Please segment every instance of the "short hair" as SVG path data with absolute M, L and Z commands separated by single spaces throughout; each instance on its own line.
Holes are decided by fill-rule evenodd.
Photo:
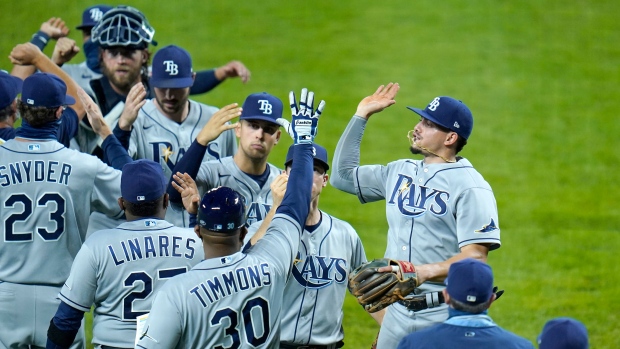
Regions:
M 458 154 L 463 148 L 467 143 L 467 139 L 457 134 L 457 139 L 455 149 L 455 154 Z M 435 127 L 445 133 L 453 132 L 455 132 L 451 130 L 430 120 L 429 120 Z
M 18 110 L 24 120 L 29 124 L 34 127 L 40 127 L 46 124 L 57 120 L 56 116 L 56 112 L 59 107 L 54 107 L 50 108 L 41 106 L 37 107 L 30 106 L 23 102 L 24 101 L 18 100 Z
M 1 109 L 0 110 L 0 122 L 2 122 L 6 120 L 15 113 L 12 107 L 12 103 L 7 106 Z
M 489 308 L 491 303 L 491 299 L 485 302 L 479 304 L 473 305 L 468 304 L 458 301 L 451 297 L 450 300 L 450 305 L 455 309 L 461 311 L 467 312 L 473 314 L 478 314 L 483 312 Z
M 162 196 L 154 200 L 137 203 L 132 203 L 126 200 L 123 200 L 126 211 L 127 211 L 134 216 L 141 217 L 152 217 L 157 215 L 159 209 L 162 205 L 163 199 L 165 195 Z

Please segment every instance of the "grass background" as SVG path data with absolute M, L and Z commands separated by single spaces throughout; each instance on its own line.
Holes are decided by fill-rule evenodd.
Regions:
M 507 292 L 490 310 L 496 323 L 534 342 L 545 321 L 554 316 L 572 316 L 586 323 L 593 348 L 620 348 L 619 221 L 617 172 L 620 153 L 616 147 L 620 124 L 616 119 L 620 104 L 620 23 L 620 2 L 608 0 L 468 1 L 273 1 L 130 1 L 143 11 L 155 29 L 159 47 L 174 43 L 191 51 L 195 69 L 213 68 L 235 58 L 242 61 L 253 71 L 252 80 L 245 86 L 238 80 L 225 81 L 217 90 L 194 99 L 216 106 L 242 101 L 250 92 L 267 91 L 280 97 L 286 104 L 288 91 L 308 87 L 327 102 L 317 141 L 331 152 L 361 98 L 372 93 L 378 85 L 393 81 L 401 83 L 396 105 L 371 119 L 362 144 L 362 164 L 383 163 L 410 156 L 405 136 L 418 119 L 405 106 L 423 107 L 437 95 L 452 95 L 466 102 L 475 115 L 475 127 L 469 144 L 462 152 L 486 178 L 494 190 L 498 204 L 503 248 L 491 253 L 488 261 L 494 268 L 497 283 Z M 95 3 L 88 1 L 27 0 L 0 4 L 0 52 L 6 57 L 15 44 L 27 41 L 43 21 L 55 15 L 64 18 L 73 29 L 80 22 L 82 9 Z M 370 259 L 383 256 L 387 229 L 383 202 L 361 205 L 356 198 L 328 186 L 322 196 L 320 208 L 356 226 Z M 372 342 L 378 328 L 349 295 L 345 311 L 346 348 L 365 348 Z M 275 149 L 271 161 L 281 165 L 289 142 L 288 138 Z M 2 59 L 0 68 L 11 70 L 10 61 Z M 80 32 L 74 29 L 69 36 L 80 41 Z

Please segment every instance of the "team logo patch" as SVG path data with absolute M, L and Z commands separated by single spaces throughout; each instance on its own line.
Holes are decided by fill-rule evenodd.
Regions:
M 260 105 L 259 110 L 263 112 L 263 114 L 270 115 L 272 114 L 272 110 L 273 108 L 271 103 L 269 103 L 269 100 L 258 100 L 258 102 Z
M 165 72 L 172 76 L 178 75 L 179 71 L 178 68 L 178 64 L 177 64 L 172 60 L 165 60 L 167 61 L 163 61 L 163 63 L 165 67 Z
M 152 227 L 157 225 L 157 222 L 153 220 L 146 220 L 144 223 L 146 227 Z
M 480 229 L 475 231 L 477 233 L 489 233 L 493 231 L 498 229 L 493 219 L 491 219 L 490 223 L 484 226 Z

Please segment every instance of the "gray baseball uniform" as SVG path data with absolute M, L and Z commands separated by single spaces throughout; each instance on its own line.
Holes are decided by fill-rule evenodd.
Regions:
M 490 250 L 500 247 L 500 234 L 497 207 L 491 187 L 466 159 L 461 158 L 457 163 L 427 164 L 419 160 L 398 160 L 385 165 L 373 165 L 359 166 L 360 141 L 366 124 L 366 119 L 354 116 L 344 132 L 335 151 L 331 183 L 336 188 L 357 195 L 362 203 L 386 200 L 386 214 L 388 222 L 388 240 L 385 257 L 410 261 L 415 265 L 442 262 L 459 253 L 461 248 L 469 244 L 490 244 Z M 413 331 L 447 319 L 447 306 L 443 305 L 439 307 L 416 312 L 411 311 L 400 304 L 396 303 L 389 308 L 382 325 L 382 332 L 377 347 L 395 348 L 401 338 Z M 440 291 L 445 287 L 441 282 L 424 282 L 416 291 L 417 295 Z M 384 329 L 393 333 L 392 341 L 382 341 Z M 350 168 L 352 172 L 341 171 Z
M 120 172 L 109 167 L 95 157 L 72 150 L 55 141 L 35 141 L 25 142 L 11 140 L 0 146 L 0 186 L 1 190 L 0 219 L 3 225 L 3 241 L 0 245 L 0 290 L 6 296 L 0 297 L 0 342 L 10 347 L 16 343 L 29 343 L 44 347 L 46 340 L 46 329 L 58 306 L 58 299 L 50 295 L 58 292 L 68 276 L 73 260 L 84 240 L 90 211 L 94 209 L 119 218 L 122 213 L 115 200 L 120 196 Z M 26 285 L 43 290 L 28 292 Z M 14 316 L 17 309 L 29 316 Z
M 218 109 L 214 107 L 189 100 L 189 115 L 180 125 L 162 114 L 157 108 L 155 99 L 151 99 L 141 108 L 138 117 L 133 125 L 128 153 L 135 159 L 149 159 L 161 164 L 166 178 L 170 178 L 175 164 L 184 154 L 205 124 Z M 234 155 L 237 149 L 236 137 L 233 130 L 227 130 L 208 145 L 206 154 L 202 160 L 204 162 Z M 180 227 L 188 227 L 189 218 L 181 206 L 171 205 L 166 214 L 166 220 Z
M 115 229 L 98 231 L 87 239 L 77 255 L 69 276 L 59 295 L 61 300 L 76 309 L 86 312 L 94 305 L 93 344 L 125 348 L 134 347 L 136 325 L 136 317 L 149 312 L 154 294 L 162 287 L 166 280 L 188 270 L 205 257 L 201 242 L 191 229 L 175 227 L 167 221 L 155 219 L 141 219 L 121 224 Z
M 344 336 L 342 325 L 343 317 L 342 309 L 347 289 L 348 276 L 351 271 L 367 261 L 361 240 L 351 225 L 321 211 L 321 220 L 318 225 L 304 228 L 299 247 L 292 270 L 292 274 L 287 283 L 284 293 L 280 340 L 290 345 L 329 345 L 343 340 Z M 260 221 L 251 226 L 245 240 L 247 243 L 261 225 Z
M 223 158 L 202 163 L 195 180 L 199 190 L 199 192 L 203 193 L 212 188 L 220 186 L 226 186 L 234 189 L 240 193 L 246 198 L 248 226 L 263 219 L 271 207 L 273 201 L 270 186 L 271 182 L 283 171 L 273 165 L 268 163 L 270 173 L 268 178 L 263 186 L 259 187 L 258 183 L 247 174 L 240 170 L 234 161 L 232 156 Z

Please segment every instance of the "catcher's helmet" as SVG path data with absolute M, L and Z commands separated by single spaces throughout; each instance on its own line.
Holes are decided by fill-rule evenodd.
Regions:
M 134 47 L 138 49 L 143 49 L 147 48 L 149 43 L 157 45 L 153 38 L 155 31 L 151 26 L 142 12 L 133 7 L 120 5 L 116 7 L 104 14 L 102 18 L 92 30 L 91 35 L 93 42 L 98 44 L 102 47 L 122 46 L 127 47 Z
M 198 212 L 198 225 L 208 230 L 217 232 L 228 233 L 232 233 L 246 224 L 244 197 L 236 191 L 227 187 L 219 187 L 210 190 L 204 195 L 199 205 Z

